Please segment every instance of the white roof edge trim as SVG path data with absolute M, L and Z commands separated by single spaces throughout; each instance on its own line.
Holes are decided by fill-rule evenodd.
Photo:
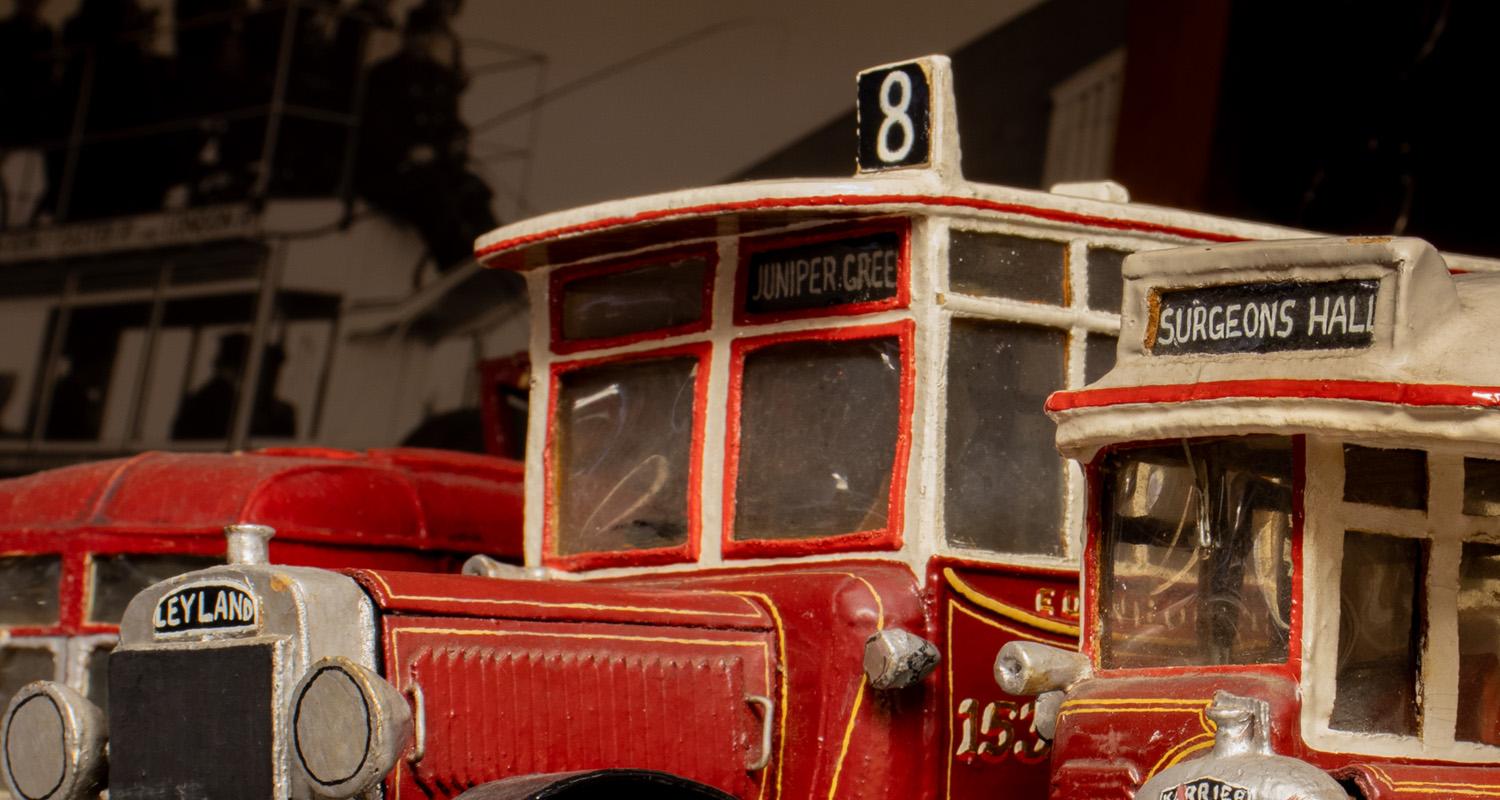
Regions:
M 565 238 L 587 232 L 578 228 L 607 224 L 614 220 L 621 226 L 653 222 L 633 218 L 643 215 L 667 215 L 680 210 L 683 217 L 710 215 L 715 211 L 693 211 L 704 207 L 823 197 L 876 198 L 886 195 L 906 195 L 1015 205 L 1142 225 L 1185 229 L 1212 235 L 1245 238 L 1280 238 L 1313 236 L 1311 232 L 1143 204 L 1124 204 L 1053 194 L 1045 191 L 1008 187 L 958 180 L 946 181 L 930 171 L 914 171 L 898 175 L 882 174 L 842 178 L 756 181 L 701 187 L 615 200 L 548 213 L 497 228 L 476 240 L 476 251 L 483 251 L 502 243 L 527 240 L 504 249 L 508 251 L 547 240 Z M 871 202 L 871 209 L 896 210 L 924 208 L 955 215 L 1003 213 L 990 210 L 903 202 L 889 203 Z

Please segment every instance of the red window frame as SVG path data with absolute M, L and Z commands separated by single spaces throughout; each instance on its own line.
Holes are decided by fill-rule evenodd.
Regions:
M 549 306 L 551 351 L 558 354 L 570 354 L 586 350 L 607 348 L 705 331 L 712 326 L 713 295 L 718 264 L 718 246 L 710 244 L 665 249 L 600 263 L 558 269 L 549 276 Z M 610 337 L 566 340 L 563 335 L 563 298 L 567 285 L 577 280 L 623 272 L 643 267 L 660 265 L 695 257 L 704 258 L 706 265 L 700 319 L 684 324 Z
M 738 340 L 732 343 L 727 408 L 721 551 L 725 558 L 747 558 L 767 556 L 795 556 L 856 550 L 898 550 L 903 544 L 905 487 L 912 435 L 915 375 L 914 341 L 915 323 L 911 319 L 884 324 L 780 333 Z M 768 346 L 797 341 L 845 341 L 891 337 L 896 337 L 900 349 L 902 374 L 899 385 L 898 418 L 886 528 L 804 539 L 758 539 L 738 540 L 733 537 L 736 508 L 736 490 L 739 471 L 743 377 L 745 360 L 748 354 Z
M 1082 562 L 1083 580 L 1083 618 L 1087 620 L 1081 631 L 1081 647 L 1097 674 L 1105 676 L 1169 676 L 1189 673 L 1229 674 L 1262 673 L 1285 675 L 1295 681 L 1300 681 L 1303 659 L 1302 644 L 1304 597 L 1303 589 L 1306 566 L 1304 562 L 1306 469 L 1306 434 L 1245 433 L 1244 435 L 1287 435 L 1292 441 L 1292 558 L 1293 562 L 1288 655 L 1284 662 L 1264 664 L 1219 665 L 1131 668 L 1105 668 L 1101 667 L 1103 614 L 1097 611 L 1102 595 L 1102 519 L 1099 511 L 1102 498 L 1101 470 L 1105 458 L 1116 452 L 1174 443 L 1179 439 L 1136 441 L 1103 447 L 1085 467 L 1087 491 L 1086 536 Z M 1189 441 L 1224 438 L 1217 435 L 1185 437 Z
M 648 566 L 696 561 L 700 550 L 702 523 L 701 519 L 702 469 L 708 388 L 712 346 L 710 342 L 697 342 L 646 351 L 553 363 L 550 369 L 546 443 L 542 457 L 544 477 L 542 561 L 545 566 L 571 571 L 610 567 Z M 554 472 L 554 451 L 557 429 L 556 418 L 561 376 L 568 372 L 601 365 L 653 360 L 684 355 L 695 357 L 698 363 L 694 384 L 694 415 L 690 437 L 687 498 L 688 534 L 684 544 L 669 547 L 580 553 L 571 555 L 556 554 L 556 482 Z
M 891 218 L 874 221 L 827 226 L 797 234 L 763 237 L 743 237 L 740 242 L 736 276 L 733 320 L 737 324 L 752 325 L 815 317 L 853 316 L 909 307 L 910 301 L 911 247 L 911 224 L 907 218 Z M 886 232 L 896 232 L 900 238 L 897 271 L 897 290 L 895 296 L 886 299 L 768 313 L 753 313 L 745 310 L 748 290 L 749 258 L 756 253 Z

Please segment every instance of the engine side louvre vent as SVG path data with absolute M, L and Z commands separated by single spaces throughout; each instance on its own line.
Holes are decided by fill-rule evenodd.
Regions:
M 635 768 L 665 771 L 739 794 L 754 793 L 767 774 L 747 775 L 744 766 L 749 750 L 759 746 L 760 721 L 744 699 L 747 694 L 769 694 L 772 675 L 770 644 L 760 632 L 712 632 L 658 628 L 650 637 L 615 625 L 580 633 L 576 626 L 527 625 L 528 630 L 509 631 L 399 630 L 401 672 L 423 687 L 427 730 L 425 755 L 415 767 L 415 780 L 428 790 L 453 796 L 472 786 L 509 776 L 606 768 Z

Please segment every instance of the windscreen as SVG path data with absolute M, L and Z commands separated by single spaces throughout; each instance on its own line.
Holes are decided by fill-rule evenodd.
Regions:
M 1101 491 L 1101 667 L 1120 668 L 1277 663 L 1288 657 L 1292 577 L 1293 443 L 1289 437 L 1256 436 L 1176 443 L 1117 451 L 1106 457 L 1099 475 Z
M 596 552 L 653 549 L 683 545 L 687 540 L 690 523 L 688 501 L 696 379 L 699 367 L 696 356 L 636 360 L 570 369 L 559 376 L 551 460 L 557 554 L 563 556 Z

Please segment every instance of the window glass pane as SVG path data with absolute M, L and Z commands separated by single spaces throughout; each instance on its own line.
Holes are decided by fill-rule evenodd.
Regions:
M 882 530 L 889 526 L 890 482 L 900 422 L 901 351 L 896 337 L 846 341 L 807 341 L 770 345 L 750 352 L 745 359 L 733 538 L 738 539 L 797 539 Z
M 1064 283 L 1066 245 L 1060 242 L 989 233 L 955 230 L 950 235 L 950 288 L 952 292 L 1005 297 L 1061 305 L 1065 302 Z
M 89 619 L 94 622 L 118 623 L 131 599 L 139 592 L 152 584 L 183 573 L 223 563 L 222 559 L 213 557 L 176 554 L 128 554 L 92 555 Z
M 1417 685 L 1419 670 L 1421 624 L 1414 610 L 1421 607 L 1419 575 L 1422 571 L 1423 541 L 1355 531 L 1345 534 L 1340 587 L 1339 649 L 1335 696 L 1329 727 L 1344 730 L 1414 735 L 1418 732 Z
M 1344 449 L 1344 462 L 1345 472 L 1344 501 L 1408 509 L 1425 510 L 1428 479 L 1425 453 L 1419 450 L 1374 448 L 1345 444 Z
M 1101 518 L 1105 539 L 1102 557 L 1102 665 L 1107 668 L 1274 663 L 1287 659 L 1292 585 L 1292 444 L 1288 437 L 1254 436 L 1124 450 L 1109 455 L 1104 462 Z
M 52 625 L 58 622 L 59 582 L 61 571 L 61 557 L 57 555 L 0 557 L 0 626 Z
M 685 543 L 689 525 L 687 502 L 697 358 L 677 357 L 587 367 L 563 372 L 559 378 L 552 470 L 556 494 L 556 549 L 560 555 L 666 547 Z
M 1064 387 L 1064 366 L 1067 338 L 1065 332 L 1026 325 L 955 319 L 950 334 L 944 509 L 949 544 L 1000 551 L 1060 555 L 1063 551 L 1062 523 L 1064 490 L 1063 461 L 1054 447 L 1055 427 L 1042 408 L 1049 393 Z
M 1455 736 L 1458 740 L 1500 745 L 1500 545 L 1469 542 L 1463 545 L 1458 602 L 1459 670 L 1458 716 Z
M 6 707 L 16 692 L 28 683 L 39 680 L 52 680 L 56 679 L 55 666 L 55 657 L 52 650 L 44 647 L 31 647 L 13 645 L 0 647 L 0 709 Z
M 1476 458 L 1464 458 L 1465 477 L 1464 482 L 1464 514 L 1478 516 L 1500 516 L 1500 461 Z
M 1118 341 L 1116 337 L 1100 334 L 1088 334 L 1086 341 L 1085 356 L 1085 383 L 1090 384 L 1101 378 L 1112 369 L 1116 361 Z
M 705 284 L 708 274 L 707 260 L 697 257 L 567 281 L 562 286 L 562 339 L 571 341 L 613 337 L 688 324 L 702 319 L 705 305 Z
M 1122 262 L 1129 253 L 1119 249 L 1099 247 L 1090 247 L 1087 251 L 1087 269 L 1089 296 L 1088 304 L 1090 308 L 1115 313 L 1121 313 L 1123 290 Z
M 109 657 L 114 645 L 110 644 L 102 644 L 89 653 L 87 665 L 87 678 L 88 682 L 87 693 L 88 698 L 103 711 L 107 714 L 109 697 L 108 690 L 108 669 Z

